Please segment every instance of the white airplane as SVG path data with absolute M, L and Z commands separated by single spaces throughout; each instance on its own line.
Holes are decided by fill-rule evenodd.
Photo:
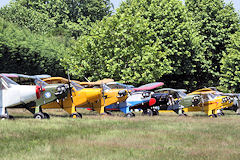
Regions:
M 35 100 L 40 98 L 41 94 L 41 90 L 45 90 L 40 87 L 41 86 L 27 85 L 20 85 L 8 78 L 3 74 L 0 74 L 0 118 L 14 118 L 8 114 L 7 109 L 8 108 L 17 108 L 22 105 L 25 104 L 35 103 Z

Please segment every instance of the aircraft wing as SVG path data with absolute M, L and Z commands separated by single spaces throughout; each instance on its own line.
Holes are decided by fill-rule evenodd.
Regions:
M 137 91 L 152 90 L 165 84 L 162 82 L 156 82 L 152 83 L 146 84 L 136 88 L 133 88 L 133 90 Z
M 188 91 L 184 89 L 180 89 L 166 88 L 161 88 L 163 89 L 159 89 L 154 92 L 168 91 L 178 92 L 178 91 L 182 92 L 186 92 Z

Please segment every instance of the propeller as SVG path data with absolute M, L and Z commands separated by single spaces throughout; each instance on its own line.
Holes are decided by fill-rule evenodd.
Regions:
M 69 70 L 67 71 L 68 75 L 68 82 L 70 94 L 71 100 L 73 102 L 72 90 L 71 85 L 70 79 Z
M 102 96 L 104 103 L 104 107 L 105 105 L 105 95 L 104 84 L 102 82 L 101 86 L 102 90 Z

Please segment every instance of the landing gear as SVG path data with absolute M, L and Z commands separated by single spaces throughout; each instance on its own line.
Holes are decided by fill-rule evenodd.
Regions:
M 158 110 L 153 110 L 153 115 L 155 116 L 159 116 L 159 114 Z
M 130 117 L 135 117 L 135 114 L 131 112 L 128 113 L 127 114 L 126 112 L 125 117 L 132 118 Z
M 34 116 L 35 119 L 50 119 L 50 118 L 49 114 L 42 112 L 37 112 L 39 113 L 35 113 Z
M 50 119 L 50 118 L 49 114 L 45 113 L 43 113 L 44 115 L 45 120 L 46 119 Z
M 72 118 L 82 118 L 82 114 L 77 112 L 73 113 L 69 116 Z
M 4 116 L 0 116 L 0 117 L 2 120 L 9 119 L 14 120 L 14 117 L 11 115 L 2 115 Z
M 216 114 L 212 114 L 207 117 L 213 118 L 216 118 L 218 116 Z
M 106 114 L 112 116 L 112 113 L 109 111 L 105 111 Z
M 39 113 L 35 113 L 34 116 L 35 119 L 44 119 L 44 114 L 41 112 L 37 112 Z
M 143 110 L 142 115 L 143 116 L 153 116 L 153 111 L 150 109 L 146 109 L 148 110 Z
M 217 110 L 217 116 L 224 116 L 225 114 L 221 111 L 223 110 Z
M 178 115 L 181 116 L 187 117 L 187 114 L 183 113 Z

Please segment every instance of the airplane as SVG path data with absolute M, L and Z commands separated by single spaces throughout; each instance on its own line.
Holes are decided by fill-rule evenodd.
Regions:
M 201 111 L 205 112 L 209 117 L 217 117 L 218 110 L 224 108 L 228 107 L 232 105 L 232 101 L 226 96 L 221 96 L 217 94 L 215 94 L 216 92 L 209 89 L 200 89 L 193 92 L 189 94 L 185 94 L 184 92 L 185 90 L 162 89 L 162 93 L 167 93 L 165 92 L 172 94 L 173 98 L 178 101 L 182 99 L 183 98 L 190 96 L 198 96 L 194 98 L 193 97 L 192 102 L 193 103 L 191 106 L 183 108 L 182 110 L 183 112 L 181 113 L 180 111 L 180 115 L 187 115 L 183 113 L 185 112 L 188 112 Z M 162 110 L 158 111 L 161 112 Z M 165 110 L 162 111 L 165 112 Z
M 5 119 L 10 119 L 14 117 L 10 115 L 9 115 L 7 111 L 7 108 L 18 108 L 22 105 L 31 105 L 35 103 L 35 101 L 41 97 L 41 92 L 44 91 L 44 88 L 39 87 L 41 86 L 25 85 L 20 85 L 15 82 L 7 77 L 3 74 L 0 74 L 0 118 Z
M 49 114 L 46 113 L 42 111 L 42 105 L 58 100 L 63 100 L 67 97 L 69 90 L 69 85 L 63 84 L 48 84 L 45 82 L 41 80 L 41 78 L 45 78 L 52 77 L 49 75 L 36 75 L 32 76 L 20 74 L 11 73 L 3 74 L 10 79 L 21 84 L 25 84 L 36 85 L 40 88 L 41 92 L 40 96 L 38 99 L 34 100 L 34 103 L 28 104 L 22 104 L 17 107 L 21 108 L 25 108 L 33 114 L 35 119 L 48 119 L 50 118 Z
M 216 91 L 209 91 L 197 90 L 187 95 L 200 95 L 201 97 L 201 101 L 199 104 L 185 109 L 185 112 L 201 111 L 206 113 L 208 116 L 209 117 L 214 118 L 218 116 L 223 115 L 221 114 L 222 113 L 218 114 L 218 110 L 220 110 L 226 108 L 227 108 L 233 105 L 233 103 L 232 99 L 227 96 L 216 94 Z
M 127 99 L 128 94 L 127 90 L 123 89 L 121 89 L 113 90 L 104 85 L 103 81 L 95 82 L 84 82 L 84 83 L 74 80 L 69 81 L 72 85 L 72 94 L 69 94 L 67 98 L 64 101 L 60 102 L 53 102 L 46 105 L 43 105 L 42 108 L 62 108 L 69 113 L 71 117 L 75 118 L 78 117 L 82 117 L 81 113 L 77 113 L 76 108 L 91 108 L 91 109 L 96 111 L 100 114 L 105 114 L 104 106 L 124 101 Z M 53 77 L 42 80 L 44 81 L 51 84 L 64 83 L 68 83 L 68 80 L 64 78 L 60 77 Z
M 216 89 L 216 87 L 208 87 L 200 89 L 199 89 L 193 92 L 211 92 L 212 90 L 212 94 L 220 96 L 226 96 L 226 99 L 230 102 L 226 104 L 228 105 L 227 106 L 221 109 L 217 110 L 217 115 L 221 116 L 224 115 L 223 111 L 221 110 L 232 110 L 236 112 L 238 115 L 240 112 L 240 94 L 238 93 L 224 93 Z M 231 103 L 232 102 L 234 103 Z M 231 104 L 233 105 L 230 105 Z
M 126 117 L 134 117 L 135 115 L 132 111 L 131 113 L 131 109 L 136 106 L 142 105 L 149 102 L 152 93 L 148 90 L 152 90 L 165 84 L 162 82 L 156 82 L 143 85 L 139 87 L 135 87 L 131 85 L 128 85 L 117 82 L 110 82 L 105 84 L 107 85 L 107 86 L 114 89 L 115 88 L 119 88 L 128 89 L 129 91 L 129 95 L 126 101 L 117 104 L 113 104 L 105 107 L 106 110 L 109 111 L 120 111 L 124 113 Z
M 195 95 L 191 95 L 187 96 L 184 92 L 187 90 L 181 89 L 163 88 L 154 91 L 154 94 L 151 95 L 151 98 L 147 104 L 141 106 L 137 106 L 134 108 L 139 108 L 143 110 L 142 115 L 149 115 L 147 116 L 159 115 L 159 112 L 164 111 L 173 111 L 179 115 L 180 116 L 186 116 L 186 115 L 183 110 L 183 109 L 199 103 L 200 101 L 200 97 Z

